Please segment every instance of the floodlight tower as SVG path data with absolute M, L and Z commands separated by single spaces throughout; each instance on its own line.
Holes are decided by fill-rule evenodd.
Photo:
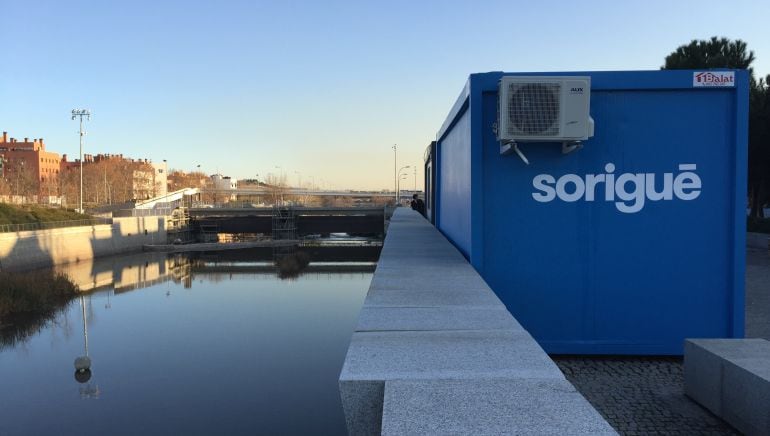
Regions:
M 397 181 L 396 188 L 397 192 L 396 194 L 396 198 L 397 206 L 400 202 L 401 198 L 400 185 L 400 181 L 402 178 L 402 171 L 405 169 L 409 169 L 410 167 L 408 164 L 407 166 L 401 167 L 397 172 Z
M 71 112 L 71 119 L 74 120 L 79 117 L 80 127 L 79 133 L 80 151 L 80 187 L 79 210 L 80 214 L 84 212 L 83 207 L 83 136 L 85 135 L 85 131 L 83 129 L 83 120 L 84 116 L 87 120 L 90 120 L 90 111 L 87 109 L 73 109 Z

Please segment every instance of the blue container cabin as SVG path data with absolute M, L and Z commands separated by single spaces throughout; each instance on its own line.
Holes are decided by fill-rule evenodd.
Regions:
M 733 83 L 710 87 L 696 86 L 702 71 L 654 71 L 543 73 L 484 73 L 471 75 L 426 155 L 426 199 L 431 205 L 429 219 L 458 247 L 516 317 L 549 353 L 603 354 L 681 355 L 684 337 L 743 337 L 744 329 L 745 220 L 747 164 L 748 75 L 746 71 L 726 71 Z M 595 134 L 578 150 L 564 155 L 559 143 L 518 143 L 530 165 L 513 155 L 502 155 L 495 131 L 498 115 L 498 84 L 503 76 L 589 76 L 591 80 L 590 114 L 595 122 Z

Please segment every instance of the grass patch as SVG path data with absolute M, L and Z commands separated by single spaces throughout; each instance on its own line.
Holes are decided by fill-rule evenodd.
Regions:
M 770 234 L 770 218 L 757 218 L 747 217 L 747 231 L 752 232 Z
M 5 224 L 20 224 L 46 222 L 90 219 L 90 216 L 78 213 L 73 210 L 55 208 L 51 208 L 34 205 L 12 205 L 4 203 L 0 203 L 0 225 Z
M 79 294 L 79 288 L 66 275 L 50 271 L 34 271 L 21 273 L 5 272 L 0 271 L 0 349 L 4 345 L 12 345 L 38 331 L 76 296 Z

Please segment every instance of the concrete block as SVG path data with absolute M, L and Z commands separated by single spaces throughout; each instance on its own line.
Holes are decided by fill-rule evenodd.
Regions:
M 367 306 L 363 307 L 359 315 L 356 331 L 419 331 L 442 330 L 486 330 L 507 329 L 513 331 L 525 331 L 522 327 L 503 306 L 489 306 L 474 307 L 462 306 L 426 307 L 385 307 Z
M 688 339 L 685 343 L 684 372 L 685 380 L 685 393 L 745 434 L 770 435 L 770 342 L 763 339 Z
M 425 268 L 421 270 L 405 270 L 401 272 L 391 272 L 377 271 L 372 278 L 370 289 L 385 289 L 403 290 L 407 289 L 438 290 L 446 289 L 453 290 L 490 290 L 489 286 L 475 271 L 471 273 L 463 270 L 454 270 L 450 268 L 434 269 Z
M 722 418 L 742 432 L 748 435 L 770 435 L 770 355 L 763 358 L 749 358 L 741 359 L 737 362 L 725 361 L 723 368 L 722 389 Z
M 378 427 L 381 417 L 382 391 L 386 380 L 412 379 L 540 378 L 545 379 L 564 380 L 563 374 L 526 331 L 486 330 L 485 331 L 365 332 L 354 333 L 339 379 L 339 385 L 349 434 L 377 434 L 371 431 Z
M 530 435 L 617 435 L 614 430 L 566 380 L 510 379 L 478 379 L 474 380 L 394 380 L 385 382 L 382 427 L 382 435 L 500 435 L 505 434 Z
M 365 307 L 377 306 L 422 307 L 467 306 L 479 306 L 498 307 L 502 305 L 499 299 L 492 291 L 480 289 L 464 289 L 460 290 L 435 288 L 424 290 L 410 290 L 376 289 L 370 288 L 364 303 Z
M 382 265 L 383 271 L 388 271 L 398 269 L 423 268 L 428 268 L 432 266 L 446 268 L 451 266 L 460 267 L 468 264 L 466 259 L 460 255 L 445 254 L 416 252 L 404 254 L 386 255 L 385 261 Z
M 339 387 L 342 406 L 346 421 L 346 427 L 349 435 L 375 435 L 380 433 L 382 417 L 384 390 L 384 383 L 380 380 L 373 381 L 359 380 L 339 380 Z
M 686 340 L 684 348 L 684 393 L 719 417 L 722 412 L 722 358 L 702 346 L 694 340 Z
M 686 346 L 688 343 L 704 350 L 720 356 L 725 359 L 733 361 L 733 360 L 759 358 L 770 356 L 770 342 L 764 339 L 755 338 L 749 339 L 686 339 Z
M 460 269 L 466 272 L 478 273 L 468 264 L 467 260 L 460 255 L 445 254 L 425 255 L 412 253 L 408 254 L 398 254 L 390 255 L 386 253 L 386 257 L 380 259 L 384 262 L 378 262 L 378 266 L 383 273 L 407 269 L 431 270 L 452 269 Z
M 526 331 L 485 330 L 481 331 L 448 331 L 358 332 L 354 333 L 340 377 L 340 381 L 357 380 L 388 380 L 392 379 L 494 377 L 548 378 L 563 379 L 563 374 Z

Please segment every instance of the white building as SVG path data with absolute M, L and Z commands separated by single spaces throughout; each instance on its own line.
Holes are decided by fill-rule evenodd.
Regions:
M 219 190 L 237 190 L 237 180 L 232 178 L 228 176 L 224 176 L 221 174 L 215 174 L 211 176 L 213 188 Z
M 232 178 L 228 176 L 224 176 L 221 174 L 215 174 L 211 176 L 211 179 L 214 191 L 215 189 L 218 193 L 222 193 L 224 198 L 229 198 L 229 200 L 236 200 L 237 180 Z M 226 193 L 230 190 L 230 194 Z

